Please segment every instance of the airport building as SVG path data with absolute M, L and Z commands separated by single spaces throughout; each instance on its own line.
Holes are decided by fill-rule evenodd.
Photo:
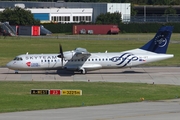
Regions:
M 116 12 L 121 13 L 122 18 L 122 22 L 129 22 L 131 18 L 131 4 L 129 3 L 95 3 L 75 2 L 38 2 L 18 1 L 13 1 L 7 2 L 9 1 L 3 1 L 5 2 L 0 2 L 0 11 L 2 11 L 6 8 L 8 7 L 12 8 L 16 6 L 18 6 L 25 9 L 30 10 L 32 14 L 33 14 L 35 19 L 39 19 L 42 22 L 46 22 L 65 23 L 70 23 L 89 22 L 95 22 L 97 16 L 103 13 L 109 13 L 107 12 L 114 13 Z

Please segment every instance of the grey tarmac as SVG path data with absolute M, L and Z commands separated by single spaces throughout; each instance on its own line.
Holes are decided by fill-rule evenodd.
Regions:
M 90 71 L 86 74 L 75 73 L 67 71 L 60 70 L 58 71 L 53 70 L 49 71 L 19 71 L 19 74 L 15 74 L 14 70 L 10 70 L 7 68 L 0 68 L 0 81 L 82 81 L 87 82 L 85 81 L 92 82 L 131 82 L 136 83 L 161 84 L 165 84 L 180 85 L 180 67 L 133 67 L 135 68 L 115 69 L 103 69 L 95 71 Z
M 29 111 L 21 112 L 5 113 L 1 113 L 0 116 L 0 120 L 144 120 L 179 120 L 180 116 L 180 99 L 175 99 L 173 100 L 168 100 L 152 102 L 150 101 L 146 101 L 135 103 L 116 104 L 112 105 L 93 106 L 81 107 L 68 108 L 56 109 L 49 110 Z
M 70 120 L 133 120 L 142 120 L 140 119 L 150 120 L 154 119 L 155 120 L 178 120 L 180 117 L 180 99 L 174 99 L 172 100 L 150 101 L 144 101 L 136 103 L 129 103 L 109 105 L 94 106 L 67 108 L 46 110 L 28 111 L 20 112 L 4 113 L 0 113 L 0 120 L 59 120 L 63 120 L 61 119 Z M 163 84 L 180 85 L 180 67 L 136 67 L 129 69 L 110 69 L 88 72 L 88 74 L 84 75 L 78 73 L 76 74 L 70 72 L 56 71 L 19 71 L 19 74 L 14 74 L 14 71 L 10 70 L 6 68 L 0 68 L 0 81 L 74 81 L 97 82 L 131 82 L 138 83 L 159 84 Z

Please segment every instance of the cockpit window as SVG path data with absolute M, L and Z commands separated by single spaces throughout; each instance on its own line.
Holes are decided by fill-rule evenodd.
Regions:
M 16 57 L 12 60 L 20 61 L 24 60 L 20 57 Z

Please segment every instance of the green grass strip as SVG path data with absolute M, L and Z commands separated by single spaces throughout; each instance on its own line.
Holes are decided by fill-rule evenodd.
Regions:
M 34 37 L 9 37 L 3 38 L 5 37 L 0 36 L 0 66 L 4 66 L 11 60 L 16 56 L 22 54 L 26 54 L 27 51 L 30 54 L 55 53 L 59 53 L 59 43 L 61 43 L 64 51 L 72 50 L 78 47 L 82 47 L 87 49 L 90 52 L 105 52 L 106 50 L 109 52 L 119 52 L 132 49 L 138 48 L 145 44 L 146 43 L 155 36 L 154 35 L 154 34 L 149 33 L 147 34 L 130 34 L 108 35 L 85 35 L 87 36 L 81 35 L 72 35 L 68 36 L 60 35 L 58 37 L 50 36 L 53 38 L 44 37 L 46 36 Z M 172 34 L 172 39 L 170 43 L 168 48 L 167 53 L 172 54 L 176 57 L 170 59 L 159 62 L 149 63 L 151 64 L 146 64 L 146 66 L 180 66 L 180 58 L 179 45 L 180 43 L 179 38 L 179 34 Z
M 114 104 L 122 103 L 135 102 L 141 102 L 140 98 L 143 98 L 148 101 L 179 98 L 180 94 L 180 86 L 166 85 L 139 84 L 125 83 L 117 83 L 95 82 L 35 82 L 0 82 L 0 113 L 4 112 L 25 111 L 38 110 L 49 109 L 53 109 L 71 107 L 91 106 L 95 105 Z M 54 95 L 56 96 L 50 95 L 31 95 L 30 92 L 31 89 L 81 89 L 83 96 L 60 96 Z

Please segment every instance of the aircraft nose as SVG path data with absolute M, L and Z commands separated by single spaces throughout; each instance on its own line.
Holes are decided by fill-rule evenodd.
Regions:
M 12 64 L 13 66 L 12 61 L 8 63 L 7 62 L 6 67 L 8 67 L 10 69 L 13 67 Z
M 11 66 L 11 62 L 10 62 L 6 64 L 6 68 L 7 66 L 8 68 Z
M 19 65 L 16 61 L 10 61 L 10 62 L 6 64 L 6 67 L 13 70 L 16 70 Z

